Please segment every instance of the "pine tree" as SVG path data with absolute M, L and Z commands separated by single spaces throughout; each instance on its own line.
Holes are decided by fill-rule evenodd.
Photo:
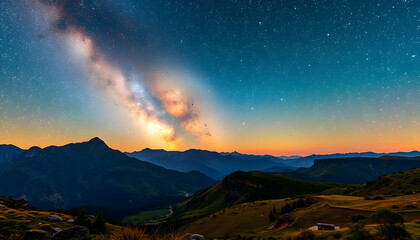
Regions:
M 91 229 L 91 223 L 87 210 L 84 208 L 82 208 L 78 213 L 75 219 L 75 225 L 78 225 L 83 226 L 89 229 Z
M 92 230 L 99 233 L 105 233 L 107 229 L 106 225 L 106 221 L 104 215 L 102 213 L 98 213 L 98 215 L 96 216 L 94 221 L 92 225 Z

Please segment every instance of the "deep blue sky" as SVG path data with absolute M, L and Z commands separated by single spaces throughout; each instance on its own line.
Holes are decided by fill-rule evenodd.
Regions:
M 372 150 L 383 151 L 414 149 L 420 141 L 420 2 L 412 0 L 386 1 L 231 1 L 224 0 L 180 1 L 140 0 L 103 1 L 87 0 L 62 1 L 58 0 L 22 1 L 5 0 L 0 3 L 0 119 L 1 127 L 0 140 L 26 146 L 33 142 L 43 145 L 58 144 L 95 135 L 101 136 L 114 146 L 126 150 L 148 147 L 179 148 L 197 147 L 218 150 L 281 154 Z M 91 82 L 92 74 L 79 60 L 74 61 L 75 50 L 66 46 L 76 32 L 80 32 L 94 42 L 95 54 L 121 72 L 132 91 L 132 82 L 138 82 L 145 90 L 145 96 L 135 97 L 136 101 L 149 100 L 156 109 L 146 121 L 168 124 L 176 139 L 176 145 L 153 138 L 154 131 L 144 131 L 145 126 L 135 126 L 124 111 L 133 112 L 126 99 L 108 97 L 107 90 Z M 181 105 L 164 105 L 173 97 L 155 89 L 153 75 L 162 70 L 178 77 L 169 85 L 164 81 L 165 92 L 181 90 L 182 99 L 177 104 L 186 102 L 189 110 L 178 115 L 170 110 Z

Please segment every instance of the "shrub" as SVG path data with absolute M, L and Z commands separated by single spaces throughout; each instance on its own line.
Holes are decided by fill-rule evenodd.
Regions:
M 398 213 L 392 211 L 388 209 L 383 208 L 372 214 L 372 218 L 379 224 L 378 229 L 379 234 L 383 236 L 386 240 L 407 239 L 412 239 L 410 234 L 406 230 L 404 224 L 404 218 Z
M 83 226 L 89 229 L 91 229 L 91 223 L 87 210 L 84 208 L 82 208 L 78 213 L 75 219 L 74 223 L 77 225 Z
M 351 218 L 352 222 L 355 223 L 362 220 L 366 220 L 366 217 L 365 216 L 360 214 L 355 214 L 357 215 L 353 215 Z
M 107 229 L 106 225 L 106 221 L 104 215 L 102 213 L 98 213 L 98 214 L 95 218 L 94 222 L 92 224 L 92 230 L 95 232 L 101 233 L 105 233 Z
M 381 195 L 377 195 L 373 197 L 372 196 L 371 200 L 384 200 L 385 198 Z
M 349 232 L 353 239 L 358 240 L 365 240 L 372 239 L 371 237 L 365 228 L 365 224 L 366 220 L 365 219 L 361 219 L 356 222 L 353 222 L 353 223 L 349 225 Z

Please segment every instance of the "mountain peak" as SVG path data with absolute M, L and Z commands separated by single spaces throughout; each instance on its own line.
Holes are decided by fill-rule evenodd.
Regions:
M 101 143 L 105 144 L 105 142 L 98 137 L 95 137 L 90 140 L 88 141 L 91 143 Z
M 97 137 L 95 137 L 93 138 L 86 143 L 90 143 L 88 144 L 92 145 L 96 147 L 104 147 L 108 148 L 107 144 L 104 141 Z

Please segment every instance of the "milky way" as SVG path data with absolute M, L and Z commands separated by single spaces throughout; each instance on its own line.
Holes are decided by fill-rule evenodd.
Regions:
M 106 55 L 95 42 L 94 38 L 90 36 L 82 26 L 78 26 L 73 22 L 73 18 L 66 10 L 75 4 L 73 1 L 58 1 L 40 0 L 41 5 L 40 7 L 49 18 L 49 22 L 51 26 L 52 34 L 57 34 L 58 37 L 63 36 L 69 51 L 72 51 L 78 57 L 77 61 L 85 67 L 87 71 L 91 73 L 93 78 L 98 86 L 102 88 L 110 94 L 116 104 L 128 110 L 131 114 L 144 124 L 147 129 L 149 134 L 157 136 L 168 142 L 176 144 L 179 137 L 176 133 L 175 127 L 164 120 L 165 115 L 169 115 L 178 121 L 178 125 L 193 135 L 199 137 L 211 135 L 207 128 L 207 124 L 203 123 L 198 110 L 194 106 L 194 100 L 182 91 L 182 80 L 175 85 L 171 85 L 170 76 L 156 72 L 147 72 L 145 81 L 140 81 L 137 79 L 129 81 L 124 73 L 119 69 L 117 65 L 108 61 Z M 163 112 L 158 109 L 153 102 L 152 98 L 159 101 L 157 102 L 163 107 Z M 141 71 L 132 73 L 133 74 L 145 74 Z
M 293 1 L 274 0 L 256 1 L 232 0 L 228 1 L 216 0 L 180 1 L 176 0 L 2 0 L 0 6 L 0 143 L 11 143 L 22 147 L 58 145 L 85 140 L 97 136 L 105 140 L 111 147 L 126 151 L 139 150 L 146 147 L 184 150 L 191 148 L 265 154 L 303 154 L 360 151 L 390 152 L 416 150 L 420 141 L 420 6 L 417 0 Z

